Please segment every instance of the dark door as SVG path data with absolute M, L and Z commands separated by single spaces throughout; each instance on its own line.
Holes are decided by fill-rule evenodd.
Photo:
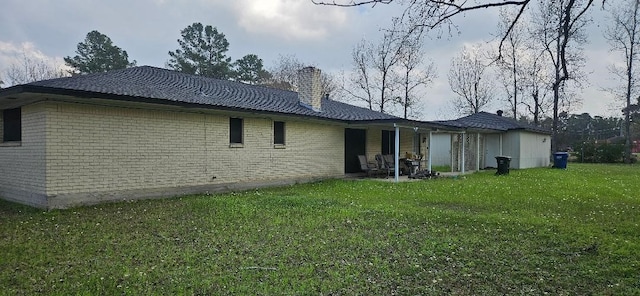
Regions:
M 395 131 L 382 130 L 382 144 L 381 151 L 383 155 L 391 155 L 395 154 Z
M 356 173 L 361 171 L 360 165 L 357 155 L 365 155 L 366 151 L 366 130 L 362 129 L 351 129 L 347 128 L 345 131 L 345 173 Z

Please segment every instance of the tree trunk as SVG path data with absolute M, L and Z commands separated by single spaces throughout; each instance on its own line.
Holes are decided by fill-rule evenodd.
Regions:
M 630 40 L 629 53 L 627 63 L 627 86 L 626 93 L 625 132 L 624 162 L 628 164 L 631 163 L 631 149 L 630 116 L 631 97 L 633 74 L 633 67 L 635 52 L 636 32 L 636 28 L 638 20 L 636 19 L 638 12 L 638 1 L 635 1 L 633 13 L 633 20 L 631 33 Z
M 517 83 L 517 70 L 516 59 L 515 54 L 516 56 L 516 51 L 514 46 L 512 46 L 512 56 L 513 86 L 513 116 L 517 121 L 517 102 L 518 104 L 517 95 L 518 90 Z

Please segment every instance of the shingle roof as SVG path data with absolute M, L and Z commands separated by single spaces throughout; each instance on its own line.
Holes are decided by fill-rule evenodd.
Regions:
M 454 120 L 444 121 L 435 121 L 438 123 L 449 126 L 461 128 L 474 129 L 485 129 L 501 131 L 520 130 L 524 130 L 538 133 L 551 134 L 551 131 L 546 129 L 517 121 L 513 119 L 486 112 L 481 112 Z
M 147 101 L 152 100 L 156 103 L 182 103 L 199 105 L 205 108 L 231 109 L 241 111 L 265 112 L 305 116 L 327 119 L 346 121 L 353 121 L 391 119 L 400 119 L 394 116 L 324 98 L 322 100 L 322 112 L 317 112 L 300 104 L 296 92 L 289 91 L 187 74 L 165 69 L 148 66 L 130 68 L 100 73 L 33 82 L 22 86 L 26 91 L 37 89 L 41 92 L 53 91 L 60 93 L 76 94 L 80 92 L 88 96 L 95 94 L 105 95 L 124 100 L 134 99 L 138 101 Z

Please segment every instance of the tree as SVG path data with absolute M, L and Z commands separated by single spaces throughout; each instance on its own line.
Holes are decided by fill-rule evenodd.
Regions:
M 550 64 L 546 58 L 545 46 L 541 46 L 541 43 L 536 37 L 534 24 L 530 21 L 531 17 L 521 17 L 520 21 L 514 24 L 512 20 L 516 15 L 514 11 L 508 11 L 503 7 L 500 11 L 500 21 L 498 25 L 498 36 L 505 37 L 503 44 L 502 52 L 497 52 L 496 64 L 499 76 L 504 88 L 512 115 L 516 120 L 518 115 L 531 116 L 534 125 L 540 125 L 541 118 L 550 111 L 553 105 L 550 101 L 549 91 L 551 83 L 549 78 Z M 524 106 L 523 111 L 518 111 L 520 106 Z M 512 26 L 510 32 L 506 33 L 510 26 Z
M 374 82 L 372 85 L 379 95 L 373 104 L 377 106 L 378 111 L 385 113 L 385 107 L 394 103 L 393 84 L 393 68 L 397 65 L 402 47 L 402 42 L 394 27 L 384 33 L 381 41 L 377 44 L 369 44 L 364 46 L 365 54 L 368 56 L 369 66 L 374 77 L 369 79 Z
M 355 46 L 352 51 L 353 70 L 351 74 L 350 80 L 357 91 L 352 91 L 347 88 L 344 89 L 350 96 L 358 100 L 364 101 L 369 109 L 373 111 L 373 106 L 375 98 L 373 91 L 372 81 L 370 81 L 369 66 L 369 58 L 365 50 L 366 42 L 363 40 Z
M 135 66 L 137 61 L 129 62 L 127 52 L 114 45 L 109 37 L 95 30 L 88 33 L 84 41 L 77 44 L 76 56 L 72 57 L 68 56 L 64 58 L 65 63 L 75 69 L 71 72 L 74 74 L 81 74 L 98 73 Z
M 612 22 L 605 32 L 605 37 L 609 42 L 613 51 L 622 53 L 625 63 L 624 68 L 618 68 L 612 67 L 611 72 L 619 78 L 624 83 L 623 94 L 616 89 L 611 92 L 623 99 L 625 105 L 624 120 L 625 139 L 624 148 L 624 163 L 631 163 L 631 133 L 630 126 L 632 97 L 638 97 L 638 75 L 637 62 L 639 62 L 640 46 L 640 14 L 638 0 L 629 1 L 625 0 L 622 5 L 610 8 L 610 17 Z
M 399 3 L 406 6 L 404 11 L 402 17 L 413 23 L 413 27 L 424 27 L 430 29 L 437 28 L 443 26 L 448 26 L 450 30 L 454 27 L 453 19 L 458 16 L 469 12 L 483 10 L 490 8 L 511 7 L 517 8 L 517 12 L 500 43 L 499 52 L 502 52 L 502 46 L 513 26 L 520 21 L 521 17 L 528 7 L 537 1 L 525 0 L 496 0 L 479 3 L 475 1 L 437 0 L 412 1 L 392 0 L 311 0 L 311 2 L 317 5 L 321 5 L 345 7 L 351 7 L 365 5 L 371 5 Z M 570 24 L 582 18 L 583 16 L 593 5 L 594 0 L 568 0 L 565 18 L 566 24 Z M 607 0 L 602 1 L 603 5 Z
M 471 50 L 471 51 L 465 46 L 460 54 L 452 59 L 451 67 L 448 77 L 449 83 L 452 91 L 459 97 L 452 102 L 458 112 L 466 115 L 478 113 L 491 101 L 493 86 L 485 71 L 489 68 L 483 62 L 477 47 Z
M 538 1 L 524 0 L 513 0 L 467 1 L 445 0 L 404 1 L 398 0 L 332 0 L 328 1 L 318 0 L 311 0 L 314 4 L 348 7 L 356 6 L 398 3 L 406 6 L 402 18 L 412 22 L 414 27 L 423 27 L 431 29 L 442 27 L 455 28 L 454 18 L 463 14 L 490 8 L 509 7 L 515 7 L 517 11 L 508 28 L 502 37 L 498 47 L 498 57 L 502 56 L 504 43 L 512 29 L 519 22 L 527 8 Z M 557 140 L 557 128 L 559 108 L 563 93 L 567 87 L 566 82 L 572 79 L 572 67 L 575 67 L 576 61 L 570 59 L 571 55 L 567 53 L 576 45 L 571 45 L 579 36 L 578 32 L 584 27 L 587 12 L 593 7 L 594 0 L 541 0 L 541 5 L 547 7 L 553 7 L 555 20 L 552 32 L 556 33 L 551 40 L 556 40 L 552 50 L 555 56 L 554 65 L 556 72 L 552 83 L 553 95 L 553 115 L 554 119 L 552 140 L 552 147 L 555 147 L 553 143 Z M 603 0 L 603 5 L 608 0 Z
M 53 62 L 47 60 L 43 58 L 29 57 L 26 52 L 23 52 L 21 58 L 14 58 L 14 62 L 9 67 L 6 71 L 5 76 L 6 76 L 8 85 L 15 85 L 28 83 L 42 80 L 58 78 L 68 76 L 68 75 L 60 66 Z M 4 83 L 3 81 L 0 85 Z
M 221 79 L 228 79 L 231 75 L 231 58 L 226 55 L 228 50 L 229 44 L 224 34 L 220 32 L 216 28 L 209 25 L 204 26 L 200 23 L 194 23 L 181 31 L 182 39 L 177 40 L 181 48 L 170 52 L 169 51 L 170 59 L 167 64 L 169 68 L 186 73 Z
M 279 55 L 279 58 L 269 70 L 271 77 L 265 84 L 265 85 L 276 88 L 293 91 L 297 91 L 298 71 L 306 66 L 294 55 Z
M 298 91 L 298 71 L 303 68 L 310 65 L 302 62 L 294 55 L 280 55 L 273 67 L 269 69 L 270 76 L 266 81 L 262 83 L 263 85 L 275 88 L 293 91 Z M 322 96 L 328 95 L 339 97 L 342 88 L 337 83 L 333 75 L 323 71 L 320 78 L 321 80 Z
M 234 69 L 234 76 L 236 81 L 238 81 L 250 84 L 259 84 L 269 79 L 271 74 L 263 68 L 263 61 L 257 55 L 253 54 L 248 54 L 242 58 L 237 60 L 233 63 Z
M 420 87 L 430 84 L 436 76 L 436 69 L 433 62 L 425 65 L 424 60 L 424 52 L 421 45 L 421 34 L 406 40 L 405 44 L 401 47 L 397 72 L 399 85 L 398 89 L 402 92 L 402 96 L 398 98 L 403 110 L 403 116 L 405 119 L 409 118 L 410 113 L 416 112 L 416 108 L 419 102 L 417 93 Z
M 560 121 L 559 126 L 559 139 L 557 144 L 560 149 L 566 149 L 571 148 L 575 151 L 585 143 L 592 143 L 619 142 L 622 129 L 622 120 L 619 118 L 606 118 L 599 116 L 592 116 L 588 113 L 576 114 L 568 114 L 562 111 L 559 116 Z M 622 158 L 622 153 L 617 156 Z
M 512 115 L 516 120 L 518 117 L 518 107 L 521 103 L 518 96 L 523 87 L 523 77 L 525 73 L 522 73 L 523 55 L 526 55 L 526 50 L 528 47 L 526 43 L 525 27 L 526 23 L 521 22 L 511 27 L 512 19 L 516 16 L 504 8 L 500 8 L 500 21 L 498 24 L 498 36 L 506 36 L 502 54 L 498 56 L 497 63 L 499 74 L 498 76 L 503 84 Z
M 410 60 L 406 60 L 410 46 L 413 49 L 420 48 L 419 44 L 422 40 L 422 30 L 405 30 L 401 18 L 394 18 L 391 28 L 383 31 L 381 39 L 377 42 L 370 42 L 364 39 L 353 48 L 352 53 L 353 70 L 350 79 L 354 89 L 346 90 L 354 99 L 364 101 L 370 109 L 388 113 L 391 106 L 403 102 L 407 97 L 405 92 L 405 99 L 396 94 L 396 88 L 402 87 L 402 82 L 400 66 L 401 58 L 405 57 L 405 61 L 410 64 L 409 75 L 419 66 L 414 64 L 422 61 L 415 55 L 411 56 Z M 411 108 L 412 100 L 407 106 L 407 112 Z
M 543 115 L 547 114 L 553 105 L 553 103 L 550 99 L 549 90 L 549 74 L 548 64 L 544 62 L 544 54 L 534 41 L 529 50 L 529 55 L 525 56 L 521 64 L 521 71 L 523 79 L 522 83 L 523 93 L 525 93 L 530 97 L 524 97 L 521 102 L 525 106 L 526 113 L 532 116 L 534 126 L 540 126 Z
M 585 75 L 580 72 L 585 62 L 581 46 L 587 41 L 584 31 L 588 21 L 584 15 L 592 0 L 583 5 L 581 1 L 571 0 L 546 0 L 541 3 L 539 13 L 534 19 L 535 30 L 533 35 L 542 45 L 552 70 L 550 87 L 553 92 L 552 150 L 557 152 L 558 132 L 558 115 L 561 111 L 562 105 L 570 105 L 576 98 L 570 93 L 568 82 L 573 82 L 579 86 Z

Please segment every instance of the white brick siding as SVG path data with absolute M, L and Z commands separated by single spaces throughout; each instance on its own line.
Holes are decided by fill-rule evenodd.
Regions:
M 381 153 L 382 145 L 382 128 L 375 127 L 367 128 L 366 141 L 366 153 L 369 161 L 375 161 L 374 156 Z M 406 152 L 413 152 L 414 138 L 414 133 L 413 129 L 400 128 L 400 144 L 399 157 L 404 158 Z M 385 129 L 391 131 L 395 129 Z M 426 149 L 423 146 L 422 149 Z
M 46 115 L 45 104 L 40 103 L 22 107 L 21 109 L 22 125 L 22 135 L 20 143 L 0 143 L 0 196 L 10 200 L 36 206 L 42 204 L 45 200 L 46 191 L 45 184 L 45 137 Z M 2 124 L 0 119 L 0 130 L 2 130 Z
M 344 172 L 344 126 L 304 121 L 277 120 L 286 122 L 286 148 L 274 149 L 272 118 L 244 117 L 244 148 L 229 148 L 229 115 L 223 114 L 182 112 L 171 110 L 154 110 L 54 102 L 49 102 L 23 108 L 23 145 L 19 147 L 0 147 L 1 171 L 0 188 L 25 188 L 27 192 L 47 195 L 50 199 L 41 207 L 64 207 L 69 205 L 127 198 L 148 197 L 239 188 L 253 184 L 288 183 L 313 179 L 342 176 Z M 19 171 L 20 175 L 5 177 L 7 171 Z M 46 121 L 46 167 L 45 162 L 45 117 Z M 13 197 L 17 201 L 23 197 Z
M 381 153 L 382 145 L 382 128 L 372 128 L 367 128 L 367 144 L 366 148 L 367 154 L 372 157 L 376 155 Z M 401 128 L 399 129 L 400 135 L 400 158 L 404 158 L 406 152 L 413 152 L 414 138 L 414 133 L 413 129 Z M 387 130 L 392 131 L 395 129 L 384 129 Z M 392 141 L 396 141 L 393 138 Z
M 319 69 L 312 67 L 307 67 L 298 71 L 298 92 L 299 100 L 302 104 L 312 108 L 313 110 L 320 111 L 321 109 L 322 90 L 321 83 L 321 72 Z

